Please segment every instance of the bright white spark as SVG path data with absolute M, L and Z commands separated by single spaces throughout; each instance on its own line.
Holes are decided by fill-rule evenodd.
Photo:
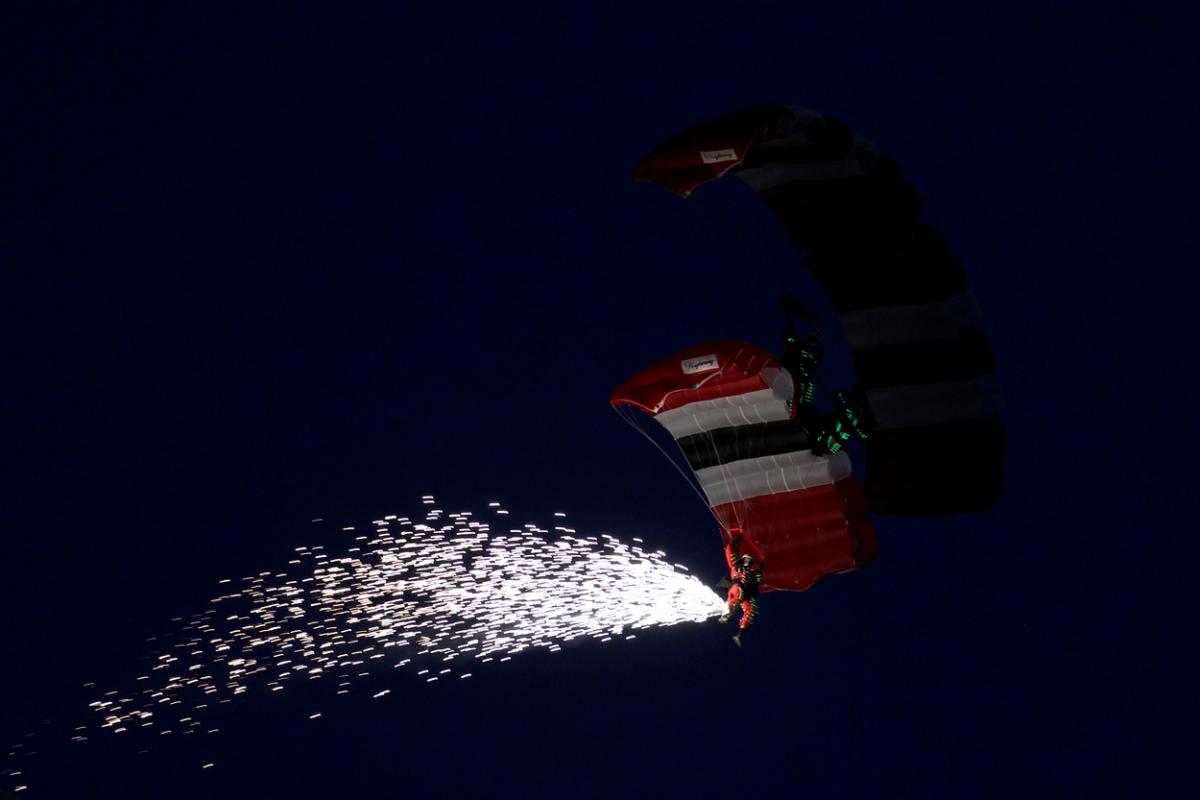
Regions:
M 318 546 L 296 547 L 290 573 L 267 571 L 241 579 L 239 590 L 213 598 L 211 607 L 191 618 L 171 651 L 160 654 L 147 679 L 139 679 L 137 691 L 105 693 L 91 708 L 103 718 L 100 727 L 117 733 L 131 724 L 162 728 L 160 734 L 200 727 L 203 710 L 227 702 L 257 686 L 280 692 L 290 682 L 334 678 L 340 695 L 348 693 L 353 679 L 387 668 L 410 668 L 428 681 L 455 674 L 467 679 L 486 662 L 504 662 L 525 649 L 560 650 L 564 641 L 633 639 L 632 630 L 706 620 L 725 611 L 719 595 L 658 552 L 626 544 L 609 535 L 587 536 L 560 525 L 551 530 L 532 523 L 515 529 L 498 502 L 488 506 L 506 528 L 499 532 L 469 512 L 446 513 L 428 494 L 421 499 L 428 512 L 420 519 L 391 515 L 374 521 L 364 536 L 351 526 L 341 528 L 351 540 L 342 556 Z M 373 692 L 375 699 L 388 695 L 389 689 Z

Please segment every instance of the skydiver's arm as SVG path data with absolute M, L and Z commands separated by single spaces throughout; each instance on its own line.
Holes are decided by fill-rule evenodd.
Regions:
M 736 581 L 738 568 L 737 562 L 741 553 L 741 543 L 746 540 L 740 528 L 735 527 L 728 531 L 730 538 L 725 547 L 725 553 L 730 572 L 730 577 Z
M 753 556 L 756 562 L 761 565 L 765 562 L 765 556 L 759 547 L 749 538 L 741 535 L 739 543 L 744 549 L 745 552 Z

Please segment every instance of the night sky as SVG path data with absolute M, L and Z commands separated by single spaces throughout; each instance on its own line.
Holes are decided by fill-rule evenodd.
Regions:
M 328 13 L 301 3 L 232 14 L 205 5 L 116 12 L 106 4 L 9 3 L 4 13 L 0 251 L 5 355 L 1 735 L 5 744 L 43 730 L 29 796 L 75 798 L 716 796 L 733 792 L 778 797 L 1190 796 L 1194 790 L 1196 610 L 1192 374 L 1196 167 L 1186 109 L 1195 99 L 1196 48 L 1177 22 L 1124 5 L 799 3 L 403 5 Z M 54 745 L 57 727 L 87 717 L 85 681 L 119 684 L 139 673 L 149 637 L 205 606 L 219 578 L 279 567 L 297 544 L 339 543 L 339 526 L 420 511 L 423 493 L 453 511 L 501 500 L 519 522 L 566 510 L 577 529 L 642 538 L 713 583 L 724 565 L 712 520 L 668 463 L 606 406 L 609 392 L 640 367 L 699 341 L 735 337 L 773 348 L 784 324 L 775 297 L 789 291 L 829 311 L 770 212 L 737 180 L 702 187 L 688 202 L 630 178 L 633 165 L 668 133 L 759 101 L 793 103 L 836 115 L 898 160 L 969 273 L 997 359 L 1010 437 L 1005 498 L 987 513 L 935 519 L 876 518 L 881 553 L 868 570 L 762 600 L 762 617 L 741 651 L 715 623 L 646 631 L 636 639 L 522 655 L 453 685 L 428 685 L 399 670 L 364 682 L 393 691 L 385 701 L 317 685 L 248 697 L 209 740 L 139 757 L 116 741 Z M 845 343 L 830 323 L 831 381 L 850 379 Z

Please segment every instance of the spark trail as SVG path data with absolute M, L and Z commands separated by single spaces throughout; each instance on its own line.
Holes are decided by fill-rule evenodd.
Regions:
M 317 680 L 336 680 L 339 694 L 348 693 L 355 679 L 390 669 L 410 669 L 427 682 L 468 677 L 484 663 L 503 662 L 528 649 L 558 650 L 568 640 L 632 638 L 639 629 L 705 620 L 724 612 L 722 600 L 682 567 L 668 563 L 662 551 L 649 551 L 606 534 L 586 537 L 563 525 L 509 527 L 508 512 L 491 503 L 487 517 L 498 524 L 477 520 L 471 512 L 445 513 L 426 495 L 427 512 L 419 519 L 391 515 L 375 521 L 368 532 L 342 529 L 353 541 L 341 554 L 329 554 L 322 546 L 298 547 L 286 571 L 269 571 L 245 577 L 184 624 L 175 646 L 157 656 L 154 668 L 137 679 L 135 692 L 110 691 L 92 704 L 102 729 L 118 734 L 139 730 L 160 735 L 216 732 L 204 719 L 208 711 L 256 688 L 279 692 L 292 683 Z M 75 739 L 85 740 L 90 725 L 75 731 Z M 381 698 L 391 691 L 383 687 L 372 695 Z

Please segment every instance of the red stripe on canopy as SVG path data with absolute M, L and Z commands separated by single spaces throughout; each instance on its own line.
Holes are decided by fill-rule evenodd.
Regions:
M 631 405 L 653 415 L 700 401 L 741 395 L 768 388 L 760 374 L 765 368 L 779 369 L 778 359 L 765 350 L 737 340 L 721 340 L 695 346 L 679 352 L 640 371 L 613 392 L 610 398 L 610 405 Z M 685 365 L 710 357 L 714 357 L 716 368 L 702 369 L 694 363 L 691 369 L 701 371 L 685 371 Z
M 713 511 L 724 528 L 739 527 L 764 553 L 764 590 L 805 591 L 824 576 L 853 570 L 870 562 L 877 550 L 873 527 L 867 516 L 866 500 L 859 482 L 852 476 L 830 485 L 736 501 L 714 507 Z

